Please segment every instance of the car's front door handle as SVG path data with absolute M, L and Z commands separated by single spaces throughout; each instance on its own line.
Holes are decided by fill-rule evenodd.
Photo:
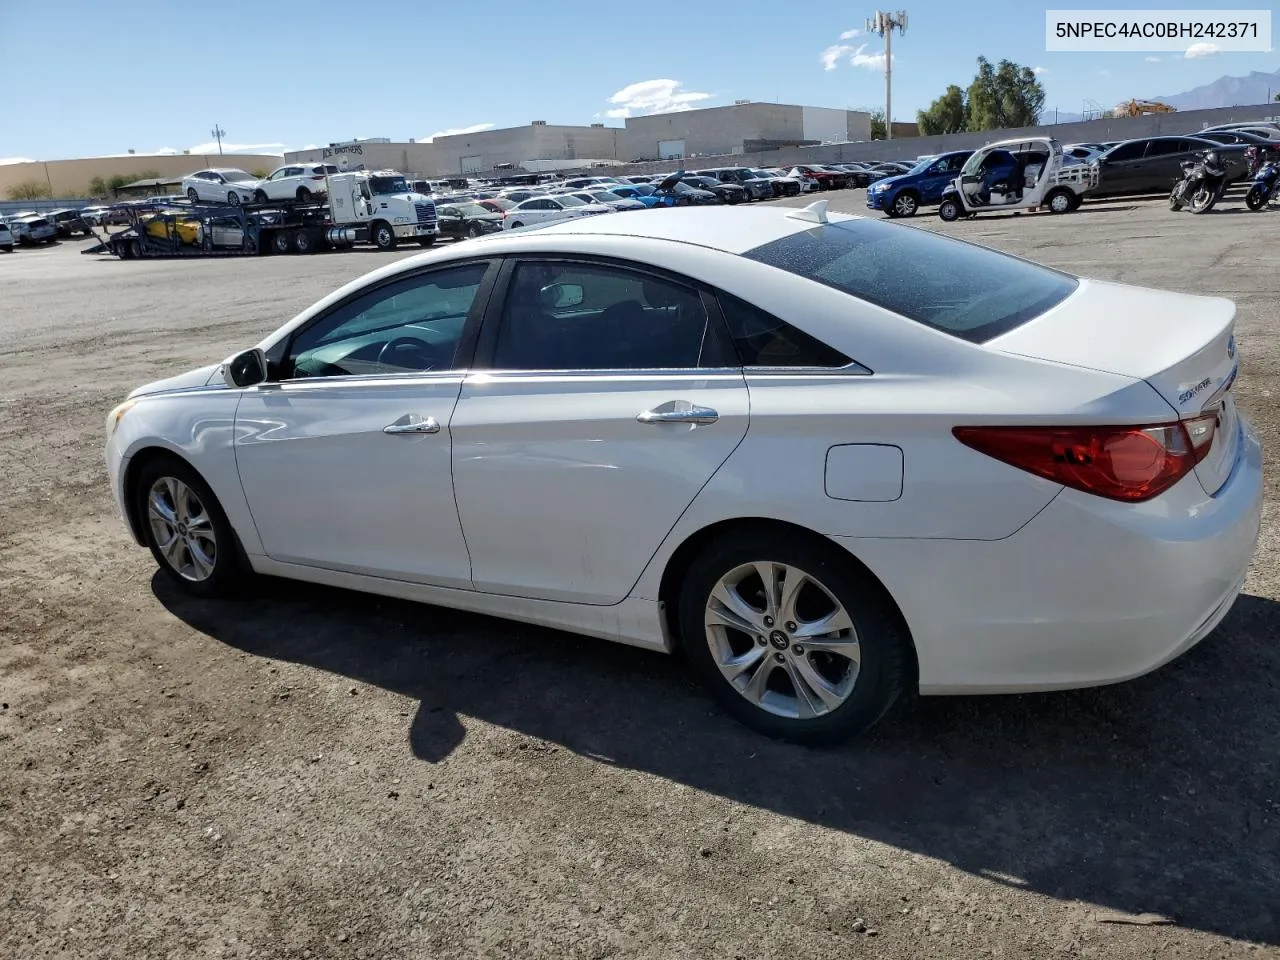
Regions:
M 434 434 L 440 432 L 440 425 L 434 417 L 422 417 L 417 415 L 409 414 L 400 418 L 395 422 L 384 427 L 382 432 L 393 435 L 416 434 Z
M 649 424 L 673 423 L 686 424 L 713 424 L 720 418 L 716 410 L 710 408 L 695 405 L 682 401 L 673 401 L 642 412 L 636 418 L 638 422 Z

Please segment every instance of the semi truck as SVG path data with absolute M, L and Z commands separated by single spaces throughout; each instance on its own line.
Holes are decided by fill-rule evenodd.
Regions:
M 130 213 L 131 221 L 128 229 L 106 236 L 100 243 L 81 251 L 87 254 L 111 253 L 122 258 L 180 256 L 219 256 L 306 253 L 370 243 L 382 250 L 395 250 L 401 241 L 411 240 L 426 248 L 440 235 L 435 207 L 431 198 L 415 193 L 403 175 L 393 171 L 355 171 L 329 174 L 323 202 L 275 201 L 234 205 L 174 200 L 136 206 Z

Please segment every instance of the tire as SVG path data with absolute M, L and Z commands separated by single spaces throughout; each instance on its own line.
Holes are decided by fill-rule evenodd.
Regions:
M 312 192 L 305 187 L 299 187 L 296 193 L 296 198 L 299 203 L 309 203 L 312 199 Z
M 1217 191 L 1210 188 L 1201 187 L 1191 198 L 1187 206 L 1192 214 L 1201 214 L 1209 212 L 1216 204 L 1218 197 Z
M 277 230 L 272 233 L 270 244 L 271 253 L 282 254 L 287 254 L 292 252 L 294 247 L 294 240 L 292 232 L 287 230 Z
M 432 246 L 436 238 L 428 236 L 429 237 L 420 237 L 416 238 L 416 241 L 419 246 L 425 248 Z
M 211 253 L 213 250 L 213 243 L 211 237 L 207 234 L 202 238 L 201 247 L 202 251 L 206 253 Z
M 265 191 L 259 189 L 255 191 L 255 202 L 261 204 L 269 203 L 269 198 Z
M 941 220 L 948 223 L 956 221 L 960 217 L 963 212 L 959 202 L 955 197 L 945 197 L 940 204 L 938 210 L 938 214 Z
M 885 209 L 888 215 L 895 218 L 915 216 L 919 208 L 919 198 L 913 191 L 905 190 L 894 198 L 893 202 Z
M 174 585 L 189 595 L 207 598 L 230 595 L 243 578 L 239 546 L 233 529 L 213 492 L 195 470 L 180 459 L 165 457 L 151 461 L 142 468 L 131 491 L 134 507 L 147 543 L 158 565 Z
M 1245 197 L 1245 203 L 1249 210 L 1254 211 L 1259 211 L 1265 207 L 1268 199 L 1269 191 L 1265 186 L 1259 184 L 1251 187 Z
M 186 189 L 186 194 L 189 201 L 193 204 L 199 202 L 199 198 L 198 193 L 194 187 Z
M 1169 196 L 1169 206 L 1171 210 L 1178 211 L 1182 209 L 1183 205 L 1180 196 L 1181 184 L 1177 184 L 1172 190 Z
M 483 228 L 477 223 L 472 223 L 467 230 L 467 237 L 474 239 L 479 238 L 483 233 Z
M 1069 213 L 1073 209 L 1072 202 L 1073 193 L 1067 188 L 1056 188 L 1049 193 L 1045 200 L 1045 205 L 1050 213 L 1057 214 Z
M 397 249 L 398 240 L 391 226 L 384 221 L 376 221 L 371 228 L 370 235 L 375 246 L 380 250 L 389 251 Z
M 137 239 L 129 241 L 130 256 L 133 258 L 140 258 L 144 255 L 141 241 Z
M 241 206 L 241 200 L 239 194 L 234 191 L 228 191 L 228 203 L 233 206 Z
M 293 242 L 296 252 L 303 255 L 314 253 L 316 249 L 316 239 L 312 231 L 305 229 L 298 229 L 295 234 Z
M 517 221 L 511 224 L 511 229 L 515 229 L 523 227 L 525 225 L 521 222 Z
M 14 244 L 7 244 L 0 247 L 0 249 L 7 253 L 13 253 L 15 248 Z
M 906 684 L 909 644 L 895 609 L 878 584 L 833 544 L 745 529 L 717 540 L 691 563 L 682 585 L 678 605 L 682 644 L 692 667 L 727 712 L 745 725 L 769 737 L 810 744 L 832 743 L 850 738 L 872 727 L 901 695 Z M 788 579 L 801 582 L 792 605 L 766 602 L 760 568 L 775 573 L 776 596 L 785 596 Z M 805 635 L 805 627 L 830 619 L 836 630 Z M 732 607 L 720 598 L 733 596 Z M 758 632 L 754 637 L 737 625 Z M 727 674 L 737 665 L 733 681 Z

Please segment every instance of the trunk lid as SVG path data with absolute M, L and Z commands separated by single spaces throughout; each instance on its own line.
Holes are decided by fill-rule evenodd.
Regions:
M 1239 424 L 1232 389 L 1238 370 L 1234 334 L 1235 304 L 1228 299 L 1186 295 L 1094 280 L 1081 280 L 1078 292 L 1043 315 L 988 343 L 988 347 L 1010 354 L 1057 362 L 1145 380 L 1169 403 L 1182 421 L 1213 414 L 1219 418 L 1211 448 L 1195 470 L 1207 494 L 1215 494 L 1230 476 L 1239 450 Z

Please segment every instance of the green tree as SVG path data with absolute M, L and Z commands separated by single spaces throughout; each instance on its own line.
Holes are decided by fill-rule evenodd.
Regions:
M 1278 93 L 1274 95 L 1274 101 L 1276 102 L 1280 102 L 1280 93 Z
M 964 90 L 954 84 L 948 86 L 944 94 L 932 102 L 928 109 L 917 113 L 917 121 L 921 136 L 957 133 L 968 129 L 969 113 Z
M 109 196 L 109 191 L 106 181 L 100 175 L 92 179 L 87 189 L 87 195 L 96 198 L 105 198 Z
M 11 200 L 29 200 L 50 198 L 52 194 L 49 184 L 35 180 L 28 180 L 16 184 L 8 189 L 8 195 Z
M 261 167 L 259 167 L 249 172 L 252 176 L 260 180 L 265 179 L 269 176 L 271 171 Z
M 977 131 L 1036 125 L 1045 100 L 1044 89 L 1031 69 L 1003 59 L 994 67 L 985 57 L 979 56 L 978 71 L 968 90 L 968 130 Z
M 870 111 L 870 131 L 872 140 L 883 140 L 887 139 L 887 129 L 885 119 L 885 114 L 883 109 L 875 109 Z

